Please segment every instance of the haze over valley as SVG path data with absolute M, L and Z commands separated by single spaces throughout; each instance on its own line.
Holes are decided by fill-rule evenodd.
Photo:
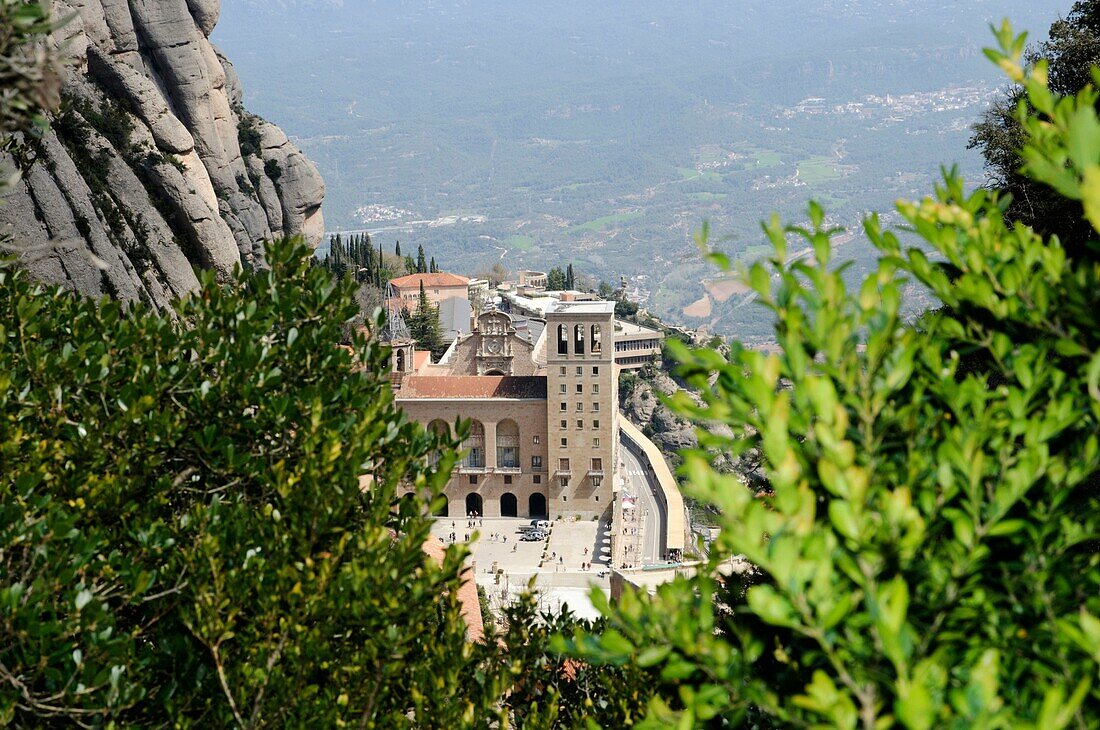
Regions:
M 987 26 L 1007 15 L 1019 29 L 1044 30 L 1065 6 L 1052 0 L 947 1 L 943 0 L 746 2 L 486 2 L 475 0 L 279 3 L 226 0 L 214 39 L 232 60 L 243 80 L 246 106 L 281 126 L 318 166 L 328 185 L 324 214 L 330 230 L 369 230 L 389 248 L 397 238 L 408 251 L 421 243 L 451 269 L 472 274 L 499 260 L 510 269 L 574 265 L 578 271 L 603 280 L 626 276 L 632 294 L 659 317 L 757 343 L 769 339 L 767 312 L 747 305 L 741 287 L 715 279 L 695 247 L 692 234 L 708 219 L 717 247 L 746 262 L 767 253 L 758 224 L 774 210 L 798 223 L 811 196 L 825 204 L 833 221 L 853 231 L 839 239 L 841 257 L 869 263 L 871 250 L 859 232 L 860 217 L 869 210 L 889 211 L 895 198 L 925 195 L 943 164 L 956 164 L 975 185 L 981 181 L 981 157 L 966 148 L 970 128 L 1003 80 L 980 52 L 993 41 Z

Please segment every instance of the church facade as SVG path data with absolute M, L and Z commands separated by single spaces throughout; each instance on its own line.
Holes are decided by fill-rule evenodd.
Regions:
M 423 362 L 395 313 L 398 326 L 391 326 L 384 337 L 393 349 L 393 379 L 396 401 L 410 418 L 434 430 L 452 430 L 457 419 L 469 422 L 469 433 L 463 444 L 464 459 L 452 472 L 446 488 L 448 516 L 577 517 L 587 519 L 611 513 L 620 435 L 614 337 L 614 302 L 590 302 L 560 302 L 546 312 L 546 326 L 534 342 L 517 333 L 509 314 L 492 309 L 479 314 L 472 332 L 457 339 L 438 363 Z

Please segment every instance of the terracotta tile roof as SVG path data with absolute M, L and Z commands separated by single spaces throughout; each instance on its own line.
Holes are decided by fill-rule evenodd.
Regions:
M 449 287 L 468 286 L 469 279 L 454 274 L 442 272 L 444 273 L 429 273 L 413 274 L 392 279 L 390 283 L 397 289 L 419 288 L 420 283 L 423 282 L 425 288 L 440 287 Z
M 484 636 L 484 626 L 480 603 L 472 570 L 466 568 L 461 577 L 462 582 L 457 597 L 467 628 L 467 639 L 472 642 L 477 642 L 482 640 Z M 429 537 L 423 546 L 424 552 L 439 563 L 443 562 L 445 555 L 445 547 L 434 537 Z
M 413 362 L 413 368 L 416 372 L 426 365 L 430 363 L 431 352 L 427 351 L 414 351 Z
M 398 394 L 399 399 L 426 398 L 490 398 L 543 399 L 547 398 L 547 378 L 539 376 L 411 376 L 403 379 L 401 390 Z

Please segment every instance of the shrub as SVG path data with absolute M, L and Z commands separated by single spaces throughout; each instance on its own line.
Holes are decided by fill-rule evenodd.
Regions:
M 280 163 L 274 159 L 269 159 L 264 164 L 265 175 L 277 184 L 283 173 Z
M 336 346 L 343 321 L 356 313 L 352 288 L 310 265 L 307 247 L 280 245 L 267 250 L 271 270 L 243 275 L 227 287 L 204 273 L 201 290 L 169 316 L 39 286 L 8 264 L 0 268 L 0 633 L 0 724 L 235 725 L 462 724 L 464 716 L 497 717 L 501 674 L 484 663 L 492 648 L 469 646 L 455 597 L 464 552 L 453 546 L 439 565 L 421 551 L 429 535 L 429 505 L 398 499 L 399 484 L 411 483 L 430 500 L 438 495 L 454 462 L 455 445 L 408 422 L 396 408 L 383 374 L 387 353 L 375 344 L 355 338 L 352 354 Z M 428 466 L 429 454 L 442 449 L 438 472 Z M 364 472 L 371 477 L 369 490 L 359 486 Z

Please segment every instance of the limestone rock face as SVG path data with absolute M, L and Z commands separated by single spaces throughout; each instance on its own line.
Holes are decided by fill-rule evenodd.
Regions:
M 211 269 L 224 278 L 237 266 L 263 267 L 263 243 L 276 237 L 303 235 L 315 247 L 322 238 L 324 185 L 315 167 L 278 128 L 242 109 L 240 81 L 231 64 L 208 40 L 220 14 L 220 0 L 54 0 L 54 17 L 72 17 L 55 39 L 56 48 L 68 60 L 62 106 L 30 165 L 0 153 L 0 165 L 24 163 L 24 177 L 10 197 L 0 203 L 0 225 L 9 228 L 25 255 L 27 269 L 45 281 L 64 284 L 82 293 L 145 301 L 159 308 L 198 287 L 194 268 Z

